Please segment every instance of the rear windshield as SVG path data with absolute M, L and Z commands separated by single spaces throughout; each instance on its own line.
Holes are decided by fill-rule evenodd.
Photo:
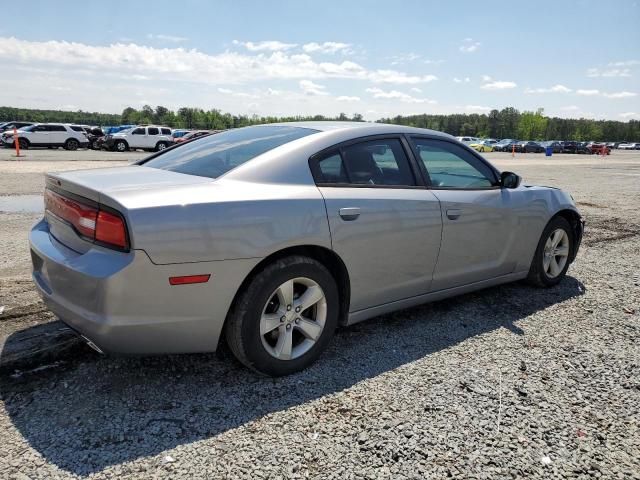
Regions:
M 162 169 L 187 174 L 212 178 L 221 176 L 239 165 L 281 145 L 317 132 L 316 130 L 306 128 L 283 126 L 256 126 L 230 130 L 214 135 L 200 138 L 170 150 L 146 162 L 144 166 Z

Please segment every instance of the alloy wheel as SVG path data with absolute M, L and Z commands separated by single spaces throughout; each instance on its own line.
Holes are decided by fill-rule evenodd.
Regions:
M 311 279 L 304 277 L 299 277 L 287 281 L 280 285 L 270 296 L 262 312 L 260 320 L 260 332 L 262 344 L 267 352 L 273 357 L 280 360 L 292 360 L 300 357 L 309 351 L 322 335 L 327 317 L 327 301 L 323 290 L 318 283 Z
M 548 238 L 545 244 L 543 255 L 543 268 L 546 275 L 550 278 L 554 278 L 561 274 L 568 260 L 569 254 L 569 237 L 564 229 L 560 228 L 553 231 Z

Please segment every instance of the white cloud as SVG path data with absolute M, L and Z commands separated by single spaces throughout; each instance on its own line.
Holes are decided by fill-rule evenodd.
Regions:
M 584 96 L 595 96 L 600 94 L 600 91 L 596 89 L 577 89 L 576 94 Z
M 303 50 L 308 53 L 312 53 L 333 54 L 340 52 L 344 54 L 351 53 L 351 44 L 344 43 L 338 42 L 326 42 L 320 43 L 312 42 L 303 45 Z
M 491 90 L 499 90 L 515 88 L 518 85 L 514 82 L 510 81 L 492 81 L 481 86 L 482 89 Z
M 410 90 L 417 93 L 422 93 L 422 89 L 421 89 L 417 87 L 412 87 Z
M 601 70 L 597 68 L 589 68 L 587 71 L 587 77 L 630 77 L 632 76 L 629 68 Z
M 481 43 L 473 40 L 472 38 L 464 38 L 463 43 L 459 48 L 460 51 L 464 53 L 472 53 L 478 50 L 478 49 L 481 45 Z
M 487 112 L 491 110 L 491 107 L 482 106 L 476 105 L 466 105 L 464 108 L 465 111 L 478 112 Z
M 368 74 L 368 78 L 372 81 L 376 83 L 410 84 L 425 83 L 437 80 L 437 77 L 433 75 L 424 75 L 422 76 L 410 75 L 393 70 L 376 70 Z
M 607 66 L 618 67 L 628 67 L 633 66 L 640 65 L 640 60 L 629 60 L 625 61 L 610 62 Z
M 399 65 L 414 62 L 422 57 L 420 55 L 412 52 L 404 54 L 398 55 L 391 57 L 391 65 Z M 430 61 L 425 61 L 426 64 Z
M 218 92 L 225 94 L 231 94 L 234 92 L 230 89 L 224 88 L 217 88 Z
M 270 51 L 284 51 L 289 50 L 296 47 L 298 44 L 285 43 L 278 41 L 268 41 L 252 42 L 250 41 L 244 42 L 236 40 L 232 40 L 234 45 L 239 45 L 244 47 L 248 50 L 253 52 Z
M 338 101 L 343 102 L 358 102 L 361 100 L 360 97 L 356 96 L 339 96 L 335 99 Z
M 377 83 L 402 84 L 415 84 L 431 82 L 438 78 L 433 75 L 412 75 L 394 70 L 370 70 L 352 61 L 332 62 L 318 62 L 306 54 L 291 54 L 280 50 L 290 48 L 290 44 L 272 41 L 255 43 L 248 42 L 244 44 L 252 53 L 225 52 L 211 55 L 195 49 L 173 48 L 156 48 L 142 45 L 117 43 L 106 46 L 96 46 L 73 42 L 57 41 L 42 42 L 21 40 L 13 37 L 0 37 L 0 43 L 4 46 L 0 51 L 0 61 L 5 60 L 12 63 L 17 60 L 23 64 L 56 65 L 87 72 L 104 74 L 110 72 L 125 75 L 137 74 L 164 81 L 181 80 L 217 85 L 224 84 L 229 85 L 271 79 L 310 79 L 337 78 L 367 80 Z
M 300 89 L 307 95 L 330 95 L 327 91 L 325 86 L 317 84 L 310 80 L 300 80 L 299 85 Z
M 619 116 L 626 119 L 631 118 L 640 118 L 640 114 L 639 114 L 635 112 L 623 112 L 625 113 L 620 113 Z
M 526 93 L 569 93 L 573 90 L 561 84 L 558 84 L 548 88 L 539 88 L 533 89 L 531 88 L 527 88 L 523 91 Z
M 424 103 L 433 104 L 438 103 L 434 100 L 423 98 L 417 98 L 403 92 L 400 92 L 396 90 L 386 91 L 376 87 L 372 87 L 365 90 L 368 93 L 372 94 L 374 98 L 381 99 L 393 99 L 398 100 L 405 103 Z
M 623 91 L 621 92 L 607 93 L 603 93 L 603 96 L 607 98 L 614 99 L 627 98 L 636 97 L 638 94 L 634 92 Z
M 454 77 L 453 80 L 454 83 L 468 83 L 471 81 L 470 77 L 458 78 L 460 77 Z M 490 77 L 486 77 L 489 79 L 490 81 Z
M 186 37 L 176 36 L 160 34 L 147 34 L 147 38 L 149 39 L 153 39 L 163 41 L 178 43 L 186 42 L 189 39 Z
M 237 92 L 233 90 L 226 88 L 218 88 L 217 91 L 225 95 L 230 95 L 235 97 L 256 99 L 260 97 L 259 95 L 250 93 L 242 92 Z
M 560 110 L 565 111 L 578 111 L 579 109 L 579 107 L 575 105 L 568 105 L 570 106 L 561 107 Z

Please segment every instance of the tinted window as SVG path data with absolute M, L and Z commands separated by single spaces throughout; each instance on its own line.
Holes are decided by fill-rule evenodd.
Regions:
M 148 130 L 148 134 L 151 135 L 158 135 L 159 133 L 159 129 L 154 127 L 149 127 Z
M 62 125 L 49 125 L 48 128 L 49 131 L 58 131 L 66 132 L 66 128 Z
M 349 182 L 355 184 L 413 186 L 415 183 L 408 160 L 399 139 L 383 139 L 353 144 L 342 149 L 344 165 Z
M 241 164 L 277 147 L 317 132 L 316 130 L 306 128 L 283 126 L 255 126 L 226 131 L 212 136 L 208 136 L 175 149 L 170 150 L 144 163 L 145 166 L 163 169 L 188 174 L 213 178 L 219 177 Z
M 487 188 L 492 187 L 495 181 L 495 176 L 492 169 L 461 146 L 445 141 L 426 139 L 413 139 L 419 157 L 426 169 L 433 187 L 457 189 L 455 188 Z
M 143 128 L 136 128 L 130 133 L 133 135 L 145 135 L 145 129 Z
M 161 128 L 161 131 L 163 135 L 171 135 L 171 130 L 168 128 Z
M 36 132 L 45 132 L 50 131 L 50 127 L 46 125 L 38 125 L 34 127 L 33 127 L 31 131 Z
M 319 183 L 349 183 L 340 154 L 337 151 L 323 158 L 318 161 L 318 166 L 322 177 L 319 181 Z
M 80 132 L 85 132 L 84 128 L 79 126 L 72 126 L 70 127 L 73 131 Z

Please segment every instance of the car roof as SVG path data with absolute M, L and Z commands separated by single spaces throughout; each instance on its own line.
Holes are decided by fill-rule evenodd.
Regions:
M 394 124 L 377 123 L 369 122 L 337 121 L 302 121 L 298 122 L 287 122 L 256 125 L 259 126 L 287 126 L 312 129 L 325 132 L 340 130 L 344 131 L 353 130 L 369 130 L 365 135 L 371 135 L 387 133 L 403 133 L 426 134 L 451 138 L 455 138 L 445 133 L 433 130 Z

